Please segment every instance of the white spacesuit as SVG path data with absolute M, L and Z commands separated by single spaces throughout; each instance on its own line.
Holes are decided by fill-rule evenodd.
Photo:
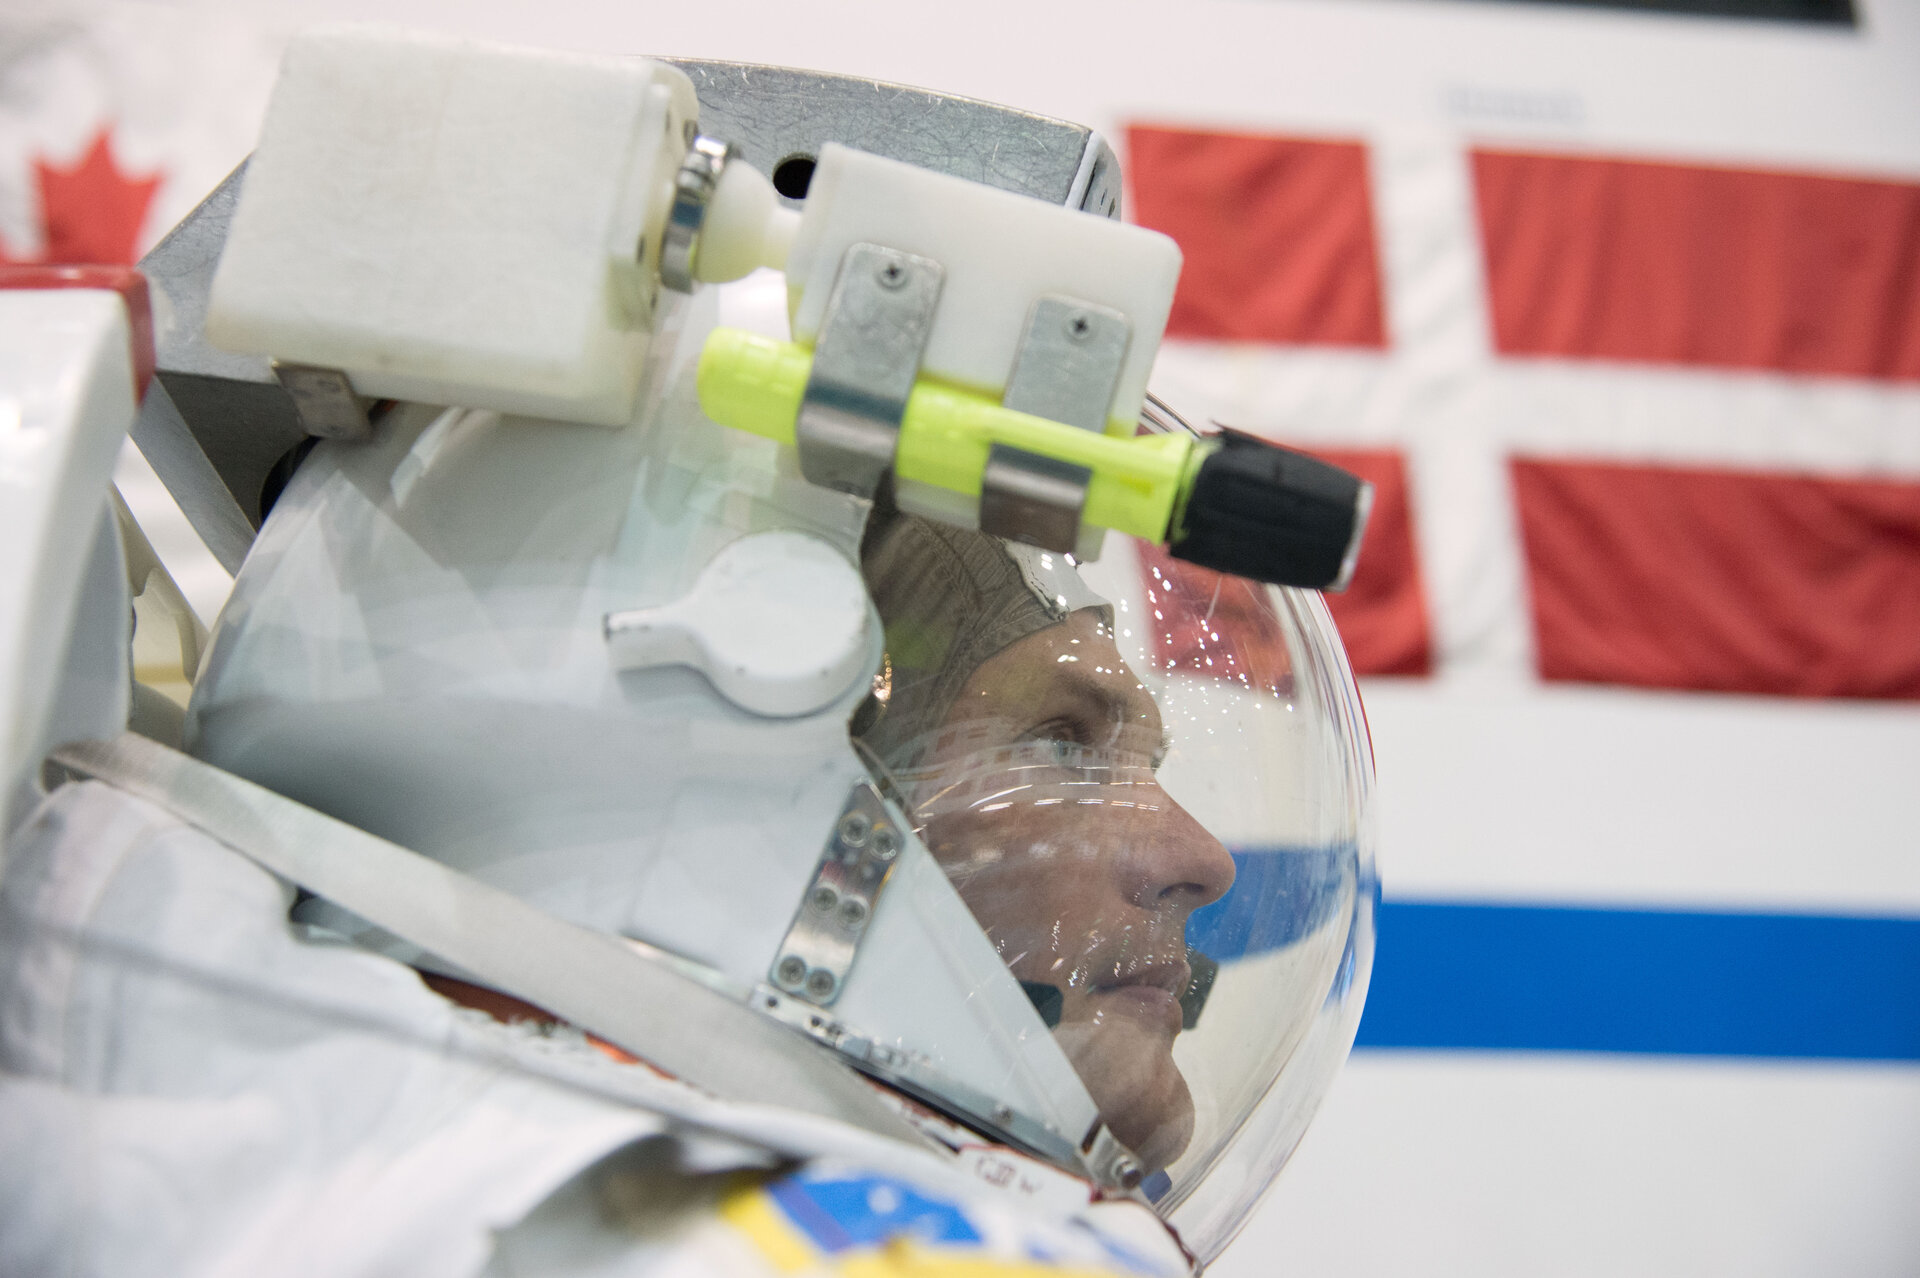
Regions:
M 5 594 L 8 824 L 0 920 L 0 1273 L 1181 1273 L 1219 1254 L 1285 1160 L 1351 1043 L 1372 952 L 1371 761 L 1351 675 L 1317 594 L 1351 570 L 1367 493 L 1349 478 L 1253 440 L 1169 431 L 1145 390 L 1179 264 L 1170 241 L 1113 220 L 1113 155 L 1086 131 L 955 99 L 795 72 L 529 52 L 347 28 L 295 40 L 251 165 L 155 252 L 160 371 L 134 434 L 237 577 L 179 726 L 128 712 L 126 577 L 100 460 L 133 418 L 139 291 L 0 292 L 0 332 L 61 329 L 0 366 L 25 413 L 2 457 L 25 567 Z M 859 112 L 827 110 L 829 92 L 868 93 Z M 1004 143 L 1012 168 L 965 168 Z

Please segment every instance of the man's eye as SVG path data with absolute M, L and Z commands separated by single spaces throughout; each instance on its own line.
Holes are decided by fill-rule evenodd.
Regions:
M 1047 765 L 1069 768 L 1081 769 L 1089 767 L 1097 762 L 1089 734 L 1083 725 L 1064 720 L 1056 720 L 1034 727 L 1025 736 Z
M 1049 755 L 1049 762 L 1057 766 L 1078 769 L 1086 769 L 1096 764 L 1095 753 L 1089 746 L 1074 740 L 1054 737 L 1047 739 L 1042 743 Z

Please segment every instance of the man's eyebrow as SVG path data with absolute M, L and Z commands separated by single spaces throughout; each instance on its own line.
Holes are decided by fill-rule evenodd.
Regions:
M 1096 704 L 1106 722 L 1146 721 L 1158 735 L 1161 731 L 1161 720 L 1157 703 L 1133 673 L 1122 663 L 1115 672 L 1117 679 L 1072 666 L 1061 667 L 1056 676 L 1069 694 Z

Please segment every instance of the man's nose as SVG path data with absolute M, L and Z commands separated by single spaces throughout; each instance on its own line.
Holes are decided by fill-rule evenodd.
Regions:
M 1128 843 L 1123 872 L 1129 879 L 1124 885 L 1133 903 L 1147 909 L 1179 908 L 1190 911 L 1220 899 L 1232 886 L 1237 871 L 1229 851 L 1190 814 L 1155 785 L 1152 804 L 1158 807 L 1157 819 L 1142 822 Z

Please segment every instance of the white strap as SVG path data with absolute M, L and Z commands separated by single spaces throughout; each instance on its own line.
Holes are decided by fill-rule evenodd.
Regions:
M 509 993 L 723 1099 L 772 1105 L 835 1119 L 889 1138 L 919 1144 L 919 1138 L 856 1074 L 810 1041 L 726 996 L 633 950 L 616 938 L 568 923 L 483 882 L 231 774 L 133 733 L 109 741 L 72 743 L 52 751 L 52 759 L 75 773 L 97 778 L 164 809 L 274 873 Z

